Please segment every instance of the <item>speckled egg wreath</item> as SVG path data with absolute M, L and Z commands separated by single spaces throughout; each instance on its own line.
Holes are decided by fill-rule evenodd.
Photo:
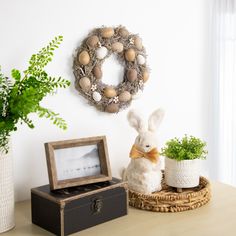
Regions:
M 95 28 L 83 41 L 81 46 L 76 50 L 76 54 L 74 58 L 73 68 L 75 77 L 75 87 L 90 103 L 90 104 L 95 106 L 101 111 L 112 113 L 116 113 L 129 105 L 130 105 L 132 98 L 138 91 L 143 89 L 145 83 L 149 77 L 149 71 L 146 65 L 146 53 L 141 39 L 138 35 L 129 33 L 125 27 L 120 26 L 115 28 L 109 27 Z M 112 53 L 116 54 L 119 61 L 124 68 L 124 74 L 122 82 L 116 86 L 106 84 L 102 82 L 102 65 L 105 59 L 109 57 Z

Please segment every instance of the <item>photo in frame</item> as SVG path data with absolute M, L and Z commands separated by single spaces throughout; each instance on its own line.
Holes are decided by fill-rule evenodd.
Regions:
M 47 163 L 50 186 L 51 190 L 53 190 L 82 185 L 106 181 L 108 181 L 112 179 L 108 154 L 106 138 L 105 136 L 96 136 L 98 137 L 93 137 L 70 140 L 58 141 L 45 143 L 45 148 Z

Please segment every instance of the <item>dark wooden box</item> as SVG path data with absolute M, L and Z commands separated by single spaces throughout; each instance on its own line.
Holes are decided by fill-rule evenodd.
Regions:
M 46 185 L 31 189 L 31 199 L 32 221 L 35 224 L 57 235 L 63 236 L 71 234 L 82 230 L 127 214 L 128 206 L 128 199 L 126 183 L 125 183 L 118 179 L 114 178 L 110 181 L 87 185 L 59 190 L 50 191 L 50 186 Z

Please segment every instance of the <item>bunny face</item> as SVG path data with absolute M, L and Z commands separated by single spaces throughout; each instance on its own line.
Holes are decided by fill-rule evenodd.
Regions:
M 141 150 L 145 152 L 149 152 L 150 151 L 157 146 L 157 140 L 153 132 L 149 131 L 145 131 L 147 132 L 143 132 L 138 135 L 135 140 L 135 145 Z
M 136 138 L 135 141 L 135 145 L 141 150 L 145 152 L 149 152 L 150 151 L 157 146 L 157 141 L 155 136 L 155 132 L 158 127 L 160 124 L 164 116 L 164 112 L 162 109 L 158 109 L 151 114 L 148 121 L 148 129 L 146 129 L 146 128 L 143 121 L 139 115 L 133 110 L 129 112 L 127 117 L 130 125 L 134 128 L 136 129 L 139 134 Z

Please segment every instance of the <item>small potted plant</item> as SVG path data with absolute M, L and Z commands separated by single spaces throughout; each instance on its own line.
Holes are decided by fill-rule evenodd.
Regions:
M 181 139 L 175 138 L 168 141 L 162 149 L 161 152 L 162 155 L 165 156 L 165 180 L 166 184 L 170 186 L 175 187 L 180 191 L 184 188 L 188 188 L 195 187 L 199 185 L 200 173 L 200 160 L 206 158 L 207 152 L 205 149 L 206 143 L 195 137 L 186 135 Z

